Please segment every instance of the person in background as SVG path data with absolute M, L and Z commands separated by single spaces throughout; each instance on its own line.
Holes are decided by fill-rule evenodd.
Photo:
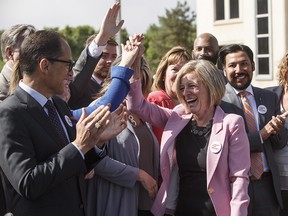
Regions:
M 274 154 L 274 158 L 277 164 L 279 169 L 280 179 L 280 186 L 283 203 L 283 207 L 280 211 L 280 216 L 287 216 L 288 214 L 288 159 L 287 161 L 288 155 L 288 148 L 287 143 L 284 148 L 278 150 L 274 150 L 273 152 Z M 288 110 L 288 53 L 286 53 L 282 59 L 279 65 L 278 70 L 279 68 L 278 76 L 279 86 L 275 86 L 267 88 L 269 90 L 275 93 L 278 97 L 281 112 L 284 113 Z M 288 121 L 286 118 L 284 126 L 288 129 Z
M 225 92 L 225 86 L 220 73 L 215 73 L 218 69 L 211 62 L 204 60 L 191 60 L 182 67 L 177 76 L 175 83 L 176 91 L 180 104 L 172 110 L 147 102 L 141 92 L 141 82 L 137 78 L 137 73 L 134 74 L 136 81 L 131 83 L 131 89 L 127 97 L 127 109 L 136 114 L 142 119 L 153 125 L 164 129 L 161 142 L 160 168 L 163 180 L 152 207 L 152 213 L 157 216 L 170 215 L 215 215 L 228 216 L 233 215 L 246 216 L 249 202 L 248 190 L 249 178 L 248 174 L 250 165 L 249 152 L 249 144 L 244 125 L 243 117 L 233 114 L 227 114 L 220 108 L 219 104 Z
M 0 101 L 3 101 L 9 94 L 9 88 L 15 63 L 19 58 L 19 50 L 22 43 L 24 39 L 25 38 L 32 34 L 36 31 L 35 27 L 31 25 L 21 24 L 17 24 L 4 31 L 1 36 L 1 47 L 2 57 L 5 64 L 0 74 Z
M 195 41 L 194 39 L 194 44 L 192 52 L 192 58 L 195 59 L 200 59 L 207 60 L 211 62 L 215 65 L 216 65 L 218 57 L 219 47 L 217 38 L 213 35 L 209 33 L 203 33 L 196 37 Z
M 91 61 L 94 63 L 94 67 L 90 66 L 89 67 L 90 72 L 84 77 L 79 71 L 83 64 L 87 64 L 87 50 L 82 52 L 80 56 L 74 69 L 74 80 L 71 84 L 76 86 L 78 91 L 72 94 L 70 99 L 69 104 L 72 109 L 76 109 L 82 107 L 88 106 L 94 99 L 95 95 L 101 90 L 103 82 L 109 74 L 110 69 L 113 62 L 117 56 L 117 49 L 118 43 L 112 38 L 113 34 L 105 43 L 99 56 Z M 86 43 L 88 47 L 95 43 L 99 45 L 99 42 L 96 41 L 100 37 L 102 32 L 100 31 L 97 35 L 93 35 L 88 38 Z
M 19 50 L 21 45 L 24 38 L 30 35 L 36 31 L 35 27 L 31 25 L 21 24 L 17 24 L 4 31 L 1 36 L 1 51 L 3 60 L 5 64 L 2 69 L 0 75 L 0 103 L 9 95 L 9 88 L 15 63 L 19 58 Z M 0 182 L 0 215 L 4 215 L 6 207 L 3 188 L 1 181 Z
M 160 106 L 172 109 L 178 104 L 178 101 L 175 90 L 173 89 L 173 85 L 175 81 L 178 72 L 182 67 L 186 63 L 191 60 L 191 56 L 189 52 L 185 48 L 180 46 L 176 46 L 169 50 L 164 56 L 161 60 L 156 71 L 152 89 L 153 91 L 148 95 L 147 100 L 152 103 L 154 103 Z M 163 131 L 163 128 L 159 128 L 153 127 L 153 131 L 157 138 L 159 143 L 161 143 L 161 139 Z
M 224 74 L 227 78 L 226 90 L 221 107 L 227 113 L 235 113 L 241 115 L 245 120 L 245 124 L 250 146 L 251 162 L 249 191 L 250 201 L 248 212 L 249 216 L 259 215 L 278 216 L 282 202 L 279 178 L 279 171 L 272 152 L 277 149 L 282 149 L 287 143 L 287 129 L 283 127 L 287 113 L 281 114 L 279 101 L 276 94 L 270 91 L 252 86 L 251 83 L 255 66 L 252 50 L 247 45 L 231 44 L 221 48 L 219 55 L 219 59 L 223 67 Z
M 219 68 L 219 72 L 220 72 L 224 80 L 225 84 L 227 83 L 227 80 L 222 70 L 222 67 L 219 66 L 218 58 L 219 46 L 217 38 L 213 35 L 209 33 L 203 33 L 196 37 L 196 40 L 195 38 L 194 43 L 192 53 L 192 58 L 195 59 L 202 59 L 207 60 L 211 62 Z
M 156 138 L 153 133 L 148 124 L 144 122 L 135 114 L 128 112 L 128 117 L 127 128 L 107 143 L 107 156 L 98 163 L 94 168 L 95 176 L 88 183 L 88 203 L 89 207 L 88 216 L 107 215 L 111 216 L 142 215 L 152 215 L 150 211 L 152 204 L 158 188 L 156 181 L 158 177 L 159 161 L 159 145 Z M 142 75 L 142 91 L 144 94 L 151 89 L 152 77 L 147 63 L 140 52 L 133 67 L 135 70 L 139 70 Z M 109 77 L 105 82 L 100 95 L 104 93 L 109 85 L 110 81 Z M 122 57 L 117 58 L 113 64 L 118 65 Z

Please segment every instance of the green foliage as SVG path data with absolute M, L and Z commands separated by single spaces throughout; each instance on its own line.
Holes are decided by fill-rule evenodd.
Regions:
M 83 26 L 73 27 L 67 26 L 63 29 L 59 30 L 59 28 L 58 27 L 54 28 L 49 28 L 49 29 L 57 31 L 63 35 L 66 39 L 71 48 L 72 52 L 73 59 L 77 60 L 80 55 L 82 51 L 85 47 L 88 37 L 98 32 L 98 29 L 96 32 L 94 28 L 90 26 L 87 25 Z M 129 36 L 126 29 L 121 29 L 121 39 L 122 43 L 127 40 Z
M 48 30 L 53 30 L 58 32 L 62 34 L 66 39 L 71 48 L 72 52 L 72 56 L 74 60 L 77 60 L 80 55 L 82 51 L 85 47 L 85 43 L 88 37 L 96 33 L 97 32 L 93 27 L 86 25 L 82 26 L 74 27 L 67 26 L 63 29 L 59 29 L 58 27 L 46 27 L 43 29 Z M 126 29 L 121 29 L 121 39 L 122 43 L 127 41 L 129 36 Z M 1 68 L 5 65 L 2 59 L 2 55 L 1 54 L 0 63 L 0 70 L 1 72 Z M 0 38 L 4 31 L 5 30 L 0 30 Z
M 162 17 L 159 17 L 159 26 L 154 24 L 149 26 L 148 30 L 145 36 L 146 57 L 152 71 L 155 72 L 160 61 L 167 51 L 171 49 L 172 47 L 180 45 L 186 48 L 190 51 L 192 50 L 194 40 L 196 36 L 196 26 L 194 23 L 196 16 L 195 12 L 191 12 L 189 7 L 186 1 L 182 3 L 178 1 L 176 8 L 169 10 L 166 9 L 166 15 Z
M 4 63 L 1 57 L 0 62 L 0 71 L 1 71 L 4 65 Z
M 85 43 L 88 37 L 95 33 L 95 29 L 90 26 L 85 25 L 85 26 L 72 27 L 68 26 L 67 26 L 63 29 L 59 31 L 66 39 L 71 48 L 72 52 L 73 59 L 77 60 L 81 52 L 84 48 L 85 47 Z
M 2 51 L 0 55 L 1 56 L 0 61 L 0 71 L 1 71 L 4 65 L 3 59 L 2 56 Z M 5 30 L 0 30 L 0 39 L 1 37 L 1 36 L 4 31 Z

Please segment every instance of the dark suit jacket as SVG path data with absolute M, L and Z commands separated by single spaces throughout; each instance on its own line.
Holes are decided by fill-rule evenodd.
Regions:
M 250 144 L 250 152 L 262 152 L 265 154 L 269 168 L 271 171 L 273 178 L 274 189 L 280 206 L 282 206 L 282 201 L 280 189 L 279 178 L 279 174 L 277 165 L 273 157 L 273 149 L 281 149 L 286 145 L 287 141 L 287 131 L 285 127 L 280 130 L 278 134 L 270 136 L 263 144 L 258 133 L 248 133 L 247 125 L 245 124 L 248 137 Z M 267 90 L 258 88 L 256 87 L 252 87 L 253 90 L 257 108 L 261 105 L 266 106 L 267 112 L 263 114 L 258 112 L 259 116 L 259 128 L 261 129 L 273 118 L 271 117 L 282 113 L 280 111 L 279 101 L 275 93 Z M 222 100 L 221 105 L 222 109 L 227 113 L 235 113 L 241 115 L 245 121 L 244 114 L 239 100 L 235 92 L 229 82 L 226 86 L 226 91 L 225 95 Z
M 7 204 L 8 211 L 12 212 L 14 215 L 33 216 L 45 215 L 49 216 L 72 215 L 78 216 L 85 215 L 86 207 L 86 197 L 85 184 L 83 174 L 92 167 L 87 168 L 86 162 L 90 159 L 90 164 L 98 159 L 94 149 L 87 154 L 84 161 L 78 150 L 71 144 L 64 146 L 61 142 L 54 127 L 50 122 L 47 115 L 44 110 L 36 100 L 19 87 L 17 87 L 14 94 L 0 104 L 0 165 L 4 175 L 4 188 Z M 71 117 L 71 113 L 67 105 L 60 99 L 56 97 L 52 99 L 66 128 L 71 141 L 75 140 L 75 127 L 67 124 L 65 117 Z M 89 159 L 88 155 L 92 155 Z
M 97 64 L 101 57 L 95 58 L 91 57 L 88 53 L 88 49 L 87 48 L 82 51 L 82 52 L 76 63 L 75 67 L 73 68 L 74 76 L 74 80 L 70 85 L 71 97 L 69 101 L 69 105 L 72 109 L 76 109 L 88 106 L 93 100 L 92 98 L 95 94 L 99 92 L 101 88 L 101 85 L 100 85 L 91 79 L 94 70 Z
M 280 100 L 281 100 L 282 93 L 284 89 L 280 86 L 272 86 L 274 87 L 270 87 L 266 88 L 266 89 L 271 91 L 275 93 L 276 93 L 277 96 L 279 101 L 279 104 L 281 104 Z

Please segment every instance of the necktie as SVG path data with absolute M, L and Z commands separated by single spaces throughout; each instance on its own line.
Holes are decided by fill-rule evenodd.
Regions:
M 51 100 L 48 100 L 44 106 L 47 108 L 48 112 L 48 116 L 51 122 L 54 126 L 61 140 L 64 145 L 67 145 L 69 142 L 64 131 L 63 127 L 57 114 L 56 108 L 55 107 Z
M 243 106 L 244 115 L 246 120 L 246 122 L 249 132 L 257 132 L 257 127 L 255 118 L 253 112 L 253 110 L 247 97 L 247 94 L 248 96 L 249 92 L 245 91 L 238 93 L 240 94 Z M 254 152 L 256 153 L 251 153 L 250 160 L 251 158 L 251 165 L 250 172 L 254 178 L 259 179 L 264 171 L 264 165 L 262 157 L 262 154 L 259 152 Z

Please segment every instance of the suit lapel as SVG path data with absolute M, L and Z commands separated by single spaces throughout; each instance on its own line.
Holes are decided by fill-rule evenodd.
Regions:
M 218 163 L 224 147 L 225 138 L 225 134 L 223 130 L 223 120 L 225 116 L 225 114 L 223 110 L 218 106 L 217 106 L 213 120 L 213 124 L 208 146 L 207 151 L 207 183 L 209 184 L 214 173 L 218 165 Z
M 242 107 L 238 98 L 238 97 L 230 84 L 228 84 L 230 83 L 226 84 L 226 92 L 224 97 L 225 101 L 235 105 L 239 108 L 242 109 Z
M 63 146 L 59 136 L 54 134 L 57 134 L 57 132 L 53 125 L 51 124 L 47 115 L 45 112 L 43 107 L 32 97 L 18 86 L 16 89 L 14 94 L 18 97 L 20 102 L 26 106 L 27 111 L 38 123 L 48 135 L 51 139 L 53 139 L 58 146 L 62 148 Z
M 259 127 L 260 129 L 264 127 L 265 123 L 265 114 L 261 114 L 258 112 L 258 108 L 260 104 L 261 105 L 267 106 L 264 104 L 267 104 L 265 100 L 265 95 L 262 94 L 262 91 L 260 91 L 256 88 L 252 86 L 253 91 L 256 105 L 256 107 L 259 119 Z
M 162 136 L 160 148 L 160 156 L 161 154 L 160 160 L 160 164 L 161 170 L 165 170 L 165 172 L 161 172 L 163 176 L 164 175 L 168 175 L 162 178 L 164 178 L 169 176 L 168 170 L 172 170 L 171 169 L 174 163 L 174 149 L 175 141 L 177 136 L 180 132 L 190 120 L 192 116 L 192 114 L 185 114 L 181 115 L 181 118 L 179 113 L 173 112 L 166 125 Z

